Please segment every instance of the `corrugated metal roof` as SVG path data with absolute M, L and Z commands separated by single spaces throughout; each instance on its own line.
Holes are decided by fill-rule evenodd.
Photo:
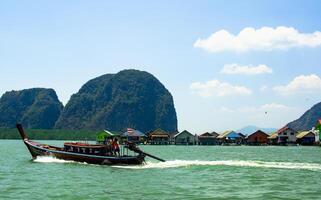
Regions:
M 296 138 L 300 139 L 306 136 L 311 133 L 314 135 L 316 135 L 311 131 L 302 131 L 304 132 L 300 132 L 296 137 Z
M 282 128 L 277 131 L 278 135 L 279 134 L 291 128 L 288 127 L 286 126 Z
M 276 139 L 278 137 L 278 133 L 276 132 L 277 133 L 273 133 L 267 138 L 270 139 Z
M 223 138 L 230 137 L 237 138 L 241 137 L 239 134 L 234 131 L 226 131 L 224 132 L 218 136 L 216 137 L 219 138 Z
M 116 134 L 111 132 L 112 131 L 104 130 L 103 131 L 97 134 L 96 135 L 96 141 L 102 142 L 106 140 L 105 139 L 109 137 L 113 137 L 117 135 Z
M 183 131 L 174 135 L 174 138 L 181 134 L 185 132 L 186 133 L 191 135 L 194 136 L 194 135 L 186 130 Z
M 228 130 L 230 131 L 226 131 L 222 133 L 218 136 L 216 137 L 219 138 L 223 138 L 228 134 L 233 131 Z
M 248 138 L 252 136 L 252 135 L 260 133 L 265 135 L 269 137 L 269 135 L 264 132 L 260 130 L 258 130 L 253 133 L 245 137 Z
M 127 131 L 123 133 L 123 136 L 130 137 L 145 137 L 146 135 L 140 131 L 138 130 L 134 130 L 133 133 L 128 133 Z
M 211 133 L 207 132 L 205 133 L 204 133 L 198 136 L 198 137 L 203 138 L 215 138 L 220 134 L 215 133 L 217 132 L 213 132 Z
M 165 131 L 159 128 L 149 133 L 149 136 L 156 135 L 161 135 L 170 136 L 168 135 L 170 134 Z

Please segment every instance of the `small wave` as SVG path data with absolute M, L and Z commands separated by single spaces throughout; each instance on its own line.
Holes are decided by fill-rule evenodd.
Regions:
M 49 156 L 38 156 L 37 158 L 33 160 L 33 162 L 44 163 L 72 163 L 75 161 L 71 161 L 63 160 L 53 157 Z
M 278 162 L 251 161 L 232 160 L 214 161 L 203 161 L 193 160 L 195 161 L 187 160 L 172 160 L 174 161 L 158 162 L 157 163 L 151 162 L 146 162 L 146 164 L 137 166 L 113 166 L 113 167 L 129 169 L 150 169 L 157 168 L 155 169 L 174 168 L 184 167 L 197 166 L 226 166 L 247 167 L 271 168 L 288 169 L 299 169 L 317 171 L 321 171 L 321 164 L 305 163 Z

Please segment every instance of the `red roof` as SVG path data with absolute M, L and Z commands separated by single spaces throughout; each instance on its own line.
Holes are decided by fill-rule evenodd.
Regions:
M 279 134 L 291 128 L 288 127 L 286 126 L 282 128 L 277 131 L 277 134 Z
M 321 118 L 319 121 L 319 124 L 321 124 Z
M 252 136 L 253 135 L 259 134 L 263 134 L 267 136 L 268 138 L 269 135 L 264 132 L 260 130 L 258 130 L 253 133 L 249 135 L 248 134 L 246 138 L 248 138 Z

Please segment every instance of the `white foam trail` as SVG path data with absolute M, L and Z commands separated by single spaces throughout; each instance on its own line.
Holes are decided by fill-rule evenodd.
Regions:
M 276 162 L 254 161 L 230 160 L 214 161 L 209 161 L 187 160 L 172 160 L 174 161 L 158 162 L 146 162 L 146 164 L 140 165 L 116 165 L 111 167 L 130 169 L 156 169 L 177 168 L 181 167 L 202 166 L 224 166 L 247 167 L 271 168 L 285 169 L 293 169 L 317 171 L 321 171 L 321 164 L 307 163 L 302 163 L 280 162 Z M 39 156 L 33 161 L 40 163 L 77 163 L 74 161 L 69 161 L 58 159 L 54 157 L 46 156 Z
M 48 156 L 38 156 L 37 158 L 33 160 L 34 162 L 43 163 L 72 163 L 75 161 L 70 161 L 58 159 L 54 157 Z
M 253 167 L 268 168 L 291 169 L 299 169 L 317 171 L 321 171 L 321 164 L 305 163 L 301 163 L 279 162 L 275 162 L 253 161 L 230 160 L 220 161 L 200 161 L 196 160 L 192 161 L 186 160 L 172 160 L 174 161 L 158 162 L 157 163 L 151 162 L 147 162 L 147 163 L 143 165 L 133 166 L 114 166 L 112 167 L 131 169 L 146 169 L 161 168 L 159 169 L 170 168 L 186 167 L 195 166 L 226 166 L 247 167 Z

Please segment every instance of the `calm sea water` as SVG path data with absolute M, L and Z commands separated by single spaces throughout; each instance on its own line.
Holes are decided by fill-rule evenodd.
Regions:
M 144 150 L 169 161 L 162 163 L 149 159 L 144 166 L 119 166 L 109 167 L 62 161 L 47 157 L 39 158 L 33 161 L 21 140 L 0 140 L 0 199 L 321 199 L 321 147 L 280 147 L 218 146 L 140 146 Z M 62 145 L 62 141 L 41 141 L 49 144 Z

